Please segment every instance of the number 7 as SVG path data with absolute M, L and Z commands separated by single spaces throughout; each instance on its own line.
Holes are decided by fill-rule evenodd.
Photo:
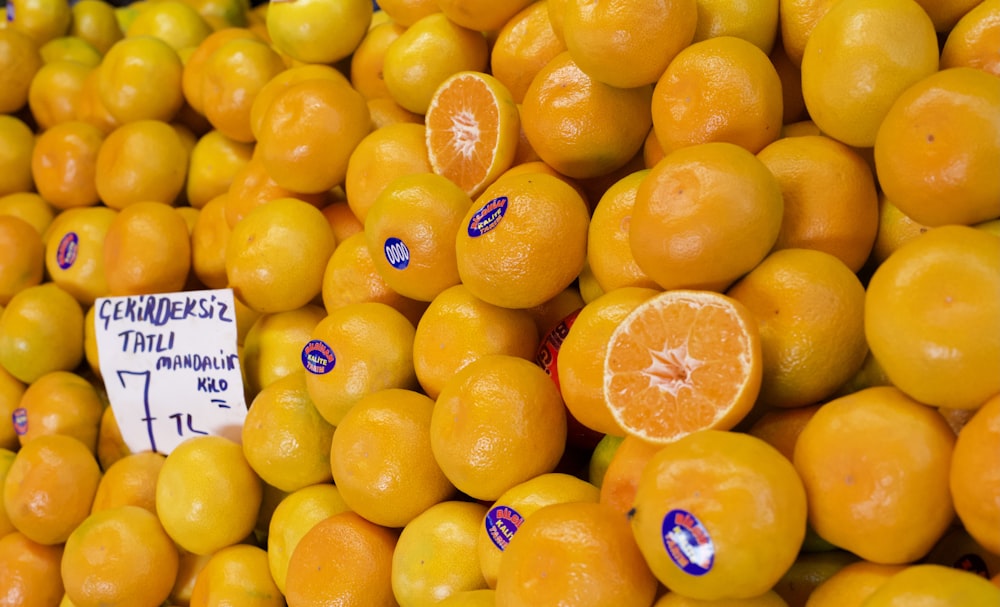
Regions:
M 151 416 L 149 398 L 149 393 L 150 379 L 151 375 L 150 371 L 123 371 L 119 370 L 117 373 L 118 379 L 124 389 L 130 388 L 126 382 L 126 376 L 142 377 L 142 397 L 145 416 L 140 420 L 146 424 L 149 441 L 152 451 L 157 452 L 156 443 L 152 423 L 156 418 Z

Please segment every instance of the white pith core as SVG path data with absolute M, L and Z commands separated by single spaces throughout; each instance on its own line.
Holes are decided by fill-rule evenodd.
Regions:
M 681 389 L 691 385 L 690 374 L 703 365 L 704 361 L 691 357 L 688 351 L 687 343 L 685 342 L 675 347 L 661 351 L 655 350 L 650 350 L 650 364 L 642 372 L 646 375 L 651 388 L 657 388 L 670 394 L 675 397 Z
M 452 118 L 452 126 L 448 129 L 452 136 L 451 143 L 454 150 L 464 158 L 471 158 L 474 156 L 476 147 L 480 139 L 480 131 L 478 122 L 473 112 L 464 109 L 457 112 Z

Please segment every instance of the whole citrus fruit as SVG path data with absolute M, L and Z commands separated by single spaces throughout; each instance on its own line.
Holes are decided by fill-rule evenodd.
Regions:
M 310 194 L 327 191 L 344 181 L 351 152 L 354 148 L 371 130 L 371 119 L 364 97 L 347 83 L 329 79 L 314 79 L 297 83 L 276 94 L 261 118 L 256 151 L 268 173 L 278 185 L 292 191 Z
M 392 559 L 392 583 L 393 593 L 399 603 L 416 607 L 434 605 L 455 593 L 488 588 L 476 557 L 476 544 L 477 532 L 486 513 L 486 506 L 475 502 L 451 500 L 438 503 L 428 508 L 410 521 L 401 531 Z
M 892 383 L 916 400 L 930 405 L 974 409 L 1000 390 L 1000 377 L 994 372 L 1000 365 L 1000 306 L 995 295 L 1000 289 L 1000 238 L 967 226 L 942 226 L 930 230 L 897 249 L 876 269 L 869 282 L 865 302 L 865 333 L 872 353 Z
M 33 541 L 18 531 L 11 531 L 0 537 L 0 586 L 4 589 L 5 595 L 4 599 L 13 604 L 29 606 L 36 605 L 43 607 L 58 605 L 64 593 L 63 581 L 60 572 L 60 565 L 63 553 L 63 545 L 44 545 Z
M 888 198 L 907 216 L 924 225 L 972 224 L 1000 217 L 1000 186 L 993 170 L 1000 162 L 1000 84 L 996 76 L 971 66 L 940 70 L 920 80 L 902 92 L 886 113 L 874 142 L 875 165 L 880 185 Z
M 944 607 L 950 605 L 961 605 L 969 607 L 988 607 L 1000 601 L 1000 589 L 981 576 L 970 572 L 939 565 L 927 564 L 917 564 L 909 567 L 893 575 L 876 589 L 863 604 L 867 607 L 900 607 L 917 603 L 931 607 Z
M 844 144 L 822 134 L 780 138 L 758 152 L 758 158 L 775 174 L 782 189 L 784 212 L 780 231 L 775 245 L 775 249 L 796 248 L 815 249 L 836 256 L 853 272 L 859 271 L 870 256 L 879 230 L 878 207 L 878 193 L 872 169 L 860 154 Z
M 553 472 L 540 474 L 510 488 L 501 495 L 481 514 L 477 523 L 476 548 L 478 564 L 487 584 L 495 588 L 501 560 L 512 540 L 523 524 L 534 513 L 551 504 L 574 502 L 597 502 L 600 494 L 594 485 L 569 474 Z
M 801 66 L 803 96 L 810 117 L 823 132 L 849 145 L 870 148 L 874 143 L 879 126 L 897 97 L 909 86 L 938 69 L 938 45 L 934 25 L 924 9 L 914 0 L 843 0 L 832 3 L 829 9 L 815 24 L 805 43 Z
M 496 354 L 480 357 L 460 370 L 445 383 L 436 401 L 430 425 L 431 446 L 435 457 L 448 479 L 460 490 L 477 499 L 495 499 L 515 485 L 541 473 L 553 471 L 565 448 L 566 426 L 565 406 L 554 384 L 545 372 L 533 363 L 515 356 Z
M 585 261 L 589 212 L 585 202 L 578 192 L 561 179 L 544 173 L 526 173 L 499 177 L 481 194 L 467 211 L 456 234 L 456 253 L 459 277 L 474 295 L 494 305 L 513 308 L 529 308 L 545 302 L 569 286 L 580 272 Z
M 564 42 L 570 54 L 582 70 L 598 81 L 620 88 L 631 88 L 654 83 L 680 51 L 689 45 L 694 38 L 701 11 L 700 2 L 688 0 L 668 0 L 651 5 L 642 0 L 616 0 L 602 3 L 568 2 L 561 18 Z
M 338 490 L 332 483 L 322 483 L 302 488 L 290 493 L 280 501 L 273 511 L 268 527 L 267 538 L 267 555 L 270 574 L 280 590 L 284 593 L 289 560 L 299 540 L 317 523 L 335 514 L 349 510 Z
M 759 263 L 773 247 L 780 231 L 784 205 L 779 183 L 767 167 L 749 151 L 732 143 L 714 142 L 685 147 L 670 153 L 655 165 L 639 185 L 629 227 L 629 239 L 632 253 L 639 267 L 662 288 L 697 288 L 722 290 Z
M 293 310 L 308 304 L 321 292 L 323 275 L 327 263 L 336 245 L 331 229 L 321 212 L 313 206 L 297 198 L 278 198 L 256 207 L 234 226 L 228 240 L 226 252 L 226 272 L 229 284 L 237 297 L 254 310 L 263 313 L 270 313 Z
M 247 607 L 285 607 L 284 598 L 269 573 L 267 551 L 257 546 L 241 544 L 224 548 L 214 553 L 199 573 L 194 584 L 189 605 L 193 607 L 206 607 L 223 604 L 229 602 Z
M 39 285 L 42 281 L 44 268 L 44 247 L 41 236 L 33 226 L 21 218 L 12 215 L 0 216 L 0 254 L 6 262 L 0 270 L 0 305 L 6 305 L 19 292 L 28 287 Z
M 289 607 L 307 607 L 313 605 L 338 605 L 342 607 L 394 607 L 398 605 L 393 595 L 391 584 L 391 561 L 398 537 L 397 532 L 375 524 L 352 512 L 342 512 L 331 516 L 313 526 L 299 541 L 289 560 L 285 595 Z
M 28 386 L 21 398 L 19 408 L 25 417 L 25 427 L 19 431 L 19 440 L 22 446 L 38 437 L 49 434 L 65 434 L 78 439 L 92 451 L 96 452 L 99 424 L 105 405 L 96 386 L 82 376 L 69 371 L 53 371 L 38 378 Z
M 38 437 L 21 447 L 7 473 L 3 486 L 3 500 L 7 515 L 16 529 L 35 542 L 48 545 L 62 544 L 89 514 L 101 473 L 96 459 L 90 449 L 77 439 L 67 435 L 53 434 Z
M 820 537 L 869 561 L 888 564 L 909 563 L 924 556 L 945 532 L 955 515 L 948 487 L 950 463 L 955 436 L 943 417 L 933 409 L 911 399 L 894 387 L 883 386 L 865 389 L 827 402 L 811 417 L 799 434 L 794 453 L 794 463 L 806 489 L 809 507 L 809 521 Z
M 116 296 L 148 294 L 181 291 L 186 283 L 190 271 L 191 259 L 190 237 L 187 223 L 177 209 L 161 202 L 141 201 L 128 206 L 117 214 L 108 227 L 104 242 L 103 261 L 109 294 Z
M 296 0 L 291 2 L 277 3 L 269 6 L 266 15 L 266 30 L 275 47 L 283 53 L 302 63 L 331 64 L 351 55 L 360 43 L 367 31 L 372 18 L 373 4 L 365 0 Z
M 657 80 L 652 99 L 652 120 L 658 142 L 666 152 L 690 145 L 719 141 L 734 143 L 755 154 L 778 137 L 783 116 L 783 101 L 780 77 L 766 53 L 747 40 L 733 36 L 720 36 L 696 42 L 680 51 Z M 704 82 L 712 82 L 712 86 L 705 86 Z
M 970 535 L 981 545 L 994 554 L 1000 553 L 1000 509 L 997 497 L 1000 493 L 1000 478 L 995 467 L 989 464 L 989 454 L 994 452 L 1000 443 L 1000 395 L 993 397 L 981 406 L 959 432 L 952 458 L 950 480 L 951 493 L 954 500 L 956 512 Z
M 316 325 L 302 351 L 302 363 L 306 371 L 306 384 L 309 394 L 322 416 L 331 424 L 338 425 L 353 406 L 365 396 L 386 388 L 412 389 L 416 387 L 416 378 L 413 366 L 413 343 L 415 328 L 401 312 L 383 303 L 369 301 L 344 305 L 332 311 Z
M 661 448 L 647 463 L 640 477 L 631 521 L 636 540 L 647 562 L 661 582 L 680 594 L 704 600 L 755 597 L 770 590 L 794 562 L 806 532 L 806 496 L 800 479 L 791 463 L 775 449 L 760 439 L 741 433 L 706 430 L 691 434 Z
M 502 307 L 487 302 L 474 295 L 464 284 L 457 284 L 439 293 L 429 304 L 417 323 L 413 344 L 413 362 L 416 375 L 422 389 L 429 397 L 436 398 L 445 384 L 458 370 L 485 354 L 507 354 L 531 360 L 538 346 L 539 341 L 529 310 Z
M 244 540 L 253 530 L 262 498 L 262 482 L 246 460 L 240 445 L 223 437 L 207 435 L 189 438 L 177 446 L 167 457 L 161 469 L 156 488 L 156 509 L 163 527 L 174 541 L 186 551 L 201 554 L 207 554 Z
M 244 454 L 249 464 L 266 483 L 288 493 L 310 485 L 333 480 L 329 465 L 330 445 L 335 429 L 323 418 L 309 396 L 305 382 L 305 370 L 299 366 L 295 371 L 266 385 L 252 401 L 243 425 L 242 440 Z
M 9 373 L 22 382 L 30 383 L 51 371 L 75 369 L 83 360 L 83 326 L 84 315 L 80 303 L 69 293 L 54 283 L 48 282 L 21 290 L 7 304 L 0 316 L 0 363 Z
M 568 50 L 554 57 L 540 69 L 525 92 L 521 107 L 522 128 L 527 141 L 540 158 L 562 174 L 575 178 L 600 177 L 622 167 L 640 151 L 652 122 L 650 102 L 653 88 L 651 84 L 629 88 L 618 88 L 602 82 L 588 74 L 575 62 Z
M 138 506 L 126 505 L 93 513 L 77 527 L 66 541 L 61 567 L 67 597 L 78 607 L 119 607 L 145 605 L 158 605 L 166 600 L 174 584 L 179 564 L 178 550 L 153 513 Z
M 593 502 L 554 503 L 541 508 L 524 521 L 501 559 L 496 582 L 497 605 L 544 607 L 569 603 L 582 607 L 610 605 L 642 607 L 649 606 L 656 593 L 657 582 L 630 532 L 628 520 L 606 505 Z
M 392 388 L 372 392 L 354 404 L 337 425 L 330 448 L 329 465 L 335 482 L 345 503 L 354 511 L 371 521 L 387 527 L 403 528 L 426 510 L 452 496 L 455 490 L 435 459 L 430 440 L 430 428 L 434 401 L 421 393 L 409 390 Z
M 864 330 L 865 291 L 861 281 L 840 259 L 822 251 L 795 248 L 774 251 L 728 290 L 727 294 L 745 305 L 757 319 L 760 328 L 763 368 L 759 403 L 781 407 L 805 406 L 824 400 L 859 370 L 868 351 Z

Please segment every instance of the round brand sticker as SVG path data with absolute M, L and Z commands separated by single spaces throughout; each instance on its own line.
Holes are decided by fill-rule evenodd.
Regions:
M 493 543 L 500 551 L 504 551 L 515 533 L 524 521 L 523 517 L 515 510 L 509 506 L 499 505 L 490 509 L 487 513 L 485 519 L 485 528 L 490 539 Z
M 75 261 L 77 256 L 79 240 L 78 235 L 74 232 L 67 232 L 59 242 L 56 252 L 56 260 L 59 268 L 65 270 L 71 267 Z
M 497 226 L 504 216 L 508 207 L 508 199 L 505 195 L 492 199 L 474 213 L 467 227 L 467 232 L 470 237 L 479 237 L 493 230 Z
M 547 333 L 536 351 L 535 361 L 552 379 L 560 389 L 557 364 L 559 350 L 571 327 L 579 313 L 581 309 L 577 309 L 569 314 Z
M 301 355 L 302 364 L 308 372 L 319 375 L 328 373 L 333 369 L 336 363 L 336 358 L 330 346 L 321 340 L 311 340 L 303 347 Z
M 18 408 L 13 411 L 12 417 L 13 424 L 16 434 L 20 436 L 26 434 L 28 430 L 27 410 L 24 408 Z
M 404 242 L 398 238 L 394 237 L 386 238 L 384 245 L 385 257 L 391 266 L 399 270 L 403 270 L 408 266 L 410 259 L 410 251 Z
M 694 576 L 700 576 L 709 572 L 714 564 L 715 549 L 711 538 L 703 524 L 692 514 L 684 510 L 676 509 L 667 513 L 663 520 L 661 529 L 664 546 L 669 557 L 683 571 Z

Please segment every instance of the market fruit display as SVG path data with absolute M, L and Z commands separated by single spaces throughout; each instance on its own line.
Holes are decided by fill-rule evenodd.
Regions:
M 1000 599 L 1000 0 L 382 0 L 7 0 L 0 24 L 0 606 L 7 607 L 471 607 L 986 607 Z M 233 372 L 198 384 L 240 423 L 206 427 L 194 404 L 160 383 L 151 396 L 176 399 L 177 442 L 157 445 L 149 402 L 151 374 L 190 365 Z M 232 331 L 197 336 L 215 350 L 128 371 L 109 363 L 111 337 L 130 355 L 171 351 L 174 332 L 109 334 L 122 317 L 158 322 L 224 318 Z M 137 441 L 134 400 L 119 389 L 144 377 L 148 442 Z

